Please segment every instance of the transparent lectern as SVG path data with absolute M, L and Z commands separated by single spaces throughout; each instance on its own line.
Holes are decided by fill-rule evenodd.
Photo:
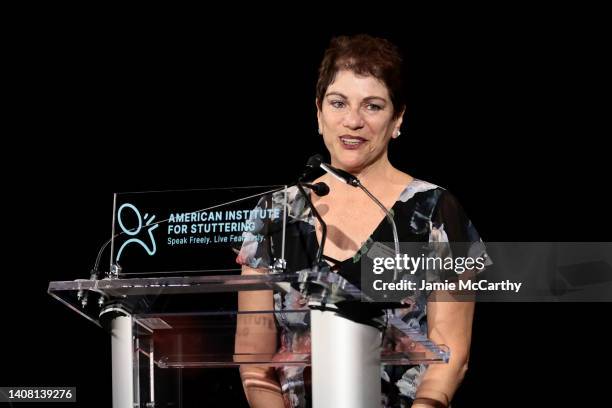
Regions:
M 311 259 L 294 262 L 296 247 L 285 243 L 300 238 L 298 222 L 309 209 L 296 187 L 267 186 L 238 188 L 114 194 L 112 237 L 101 249 L 88 279 L 50 282 L 48 293 L 72 310 L 110 333 L 112 348 L 112 378 L 113 407 L 183 407 L 180 377 L 181 370 L 188 368 L 213 370 L 220 367 L 261 366 L 310 366 L 312 374 L 312 406 L 316 408 L 369 407 L 380 406 L 381 365 L 411 365 L 449 362 L 449 351 L 445 346 L 432 343 L 425 335 L 384 308 L 402 306 L 373 303 L 354 282 L 332 271 L 327 263 L 310 263 Z M 278 330 L 278 322 L 301 322 L 309 325 L 310 342 L 277 351 L 270 334 Z M 268 293 L 272 299 L 290 296 L 300 300 L 297 307 L 278 307 L 279 302 L 269 302 L 273 306 L 264 310 L 239 308 L 238 297 L 250 293 Z M 383 312 L 369 319 L 354 319 L 340 311 L 345 304 L 357 305 L 352 310 L 379 308 Z M 241 273 L 245 263 L 262 273 L 253 275 Z

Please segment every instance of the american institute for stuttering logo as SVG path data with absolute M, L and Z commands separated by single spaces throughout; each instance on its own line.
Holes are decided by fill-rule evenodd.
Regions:
M 124 249 L 130 244 L 137 244 L 144 248 L 150 257 L 155 254 L 157 250 L 155 238 L 152 231 L 159 227 L 159 224 L 149 225 L 155 220 L 155 215 L 149 216 L 148 212 L 142 217 L 139 210 L 134 205 L 126 202 L 125 204 L 121 205 L 118 211 L 117 216 L 119 226 L 122 232 L 132 237 L 124 242 L 118 251 L 116 260 L 119 261 Z M 126 227 L 124 222 L 125 212 L 128 210 L 133 213 L 129 218 L 135 218 L 137 221 L 137 226 L 131 229 Z M 142 229 L 148 227 L 146 230 L 150 243 L 146 243 L 142 240 L 135 237 L 140 234 Z M 144 219 L 145 223 L 143 227 L 143 219 Z

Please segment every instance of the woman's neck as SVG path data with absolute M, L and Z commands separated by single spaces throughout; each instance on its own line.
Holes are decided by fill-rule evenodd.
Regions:
M 375 162 L 360 169 L 346 169 L 341 166 L 335 166 L 332 160 L 332 166 L 347 171 L 359 179 L 364 186 L 369 189 L 374 186 L 383 185 L 390 183 L 394 183 L 402 173 L 391 165 L 387 157 L 385 156 Z M 350 190 L 355 188 L 347 185 L 333 177 L 327 177 L 326 182 L 330 183 L 330 187 L 340 191 L 345 189 Z

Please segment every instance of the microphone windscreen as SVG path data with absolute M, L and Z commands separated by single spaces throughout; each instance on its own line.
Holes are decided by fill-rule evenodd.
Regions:
M 326 183 L 322 182 L 318 182 L 313 185 L 313 191 L 319 196 L 324 196 L 328 194 L 329 194 L 330 190 L 329 186 Z
M 323 156 L 320 154 L 315 154 L 309 158 L 307 162 L 307 166 L 313 168 L 319 168 L 321 163 L 323 162 Z

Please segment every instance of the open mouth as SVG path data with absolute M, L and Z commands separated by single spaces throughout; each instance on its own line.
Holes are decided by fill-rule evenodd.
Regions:
M 354 136 L 344 135 L 345 136 L 340 136 L 340 138 L 341 142 L 344 147 L 353 149 L 359 147 L 367 142 L 367 140 L 363 138 L 358 136 Z

